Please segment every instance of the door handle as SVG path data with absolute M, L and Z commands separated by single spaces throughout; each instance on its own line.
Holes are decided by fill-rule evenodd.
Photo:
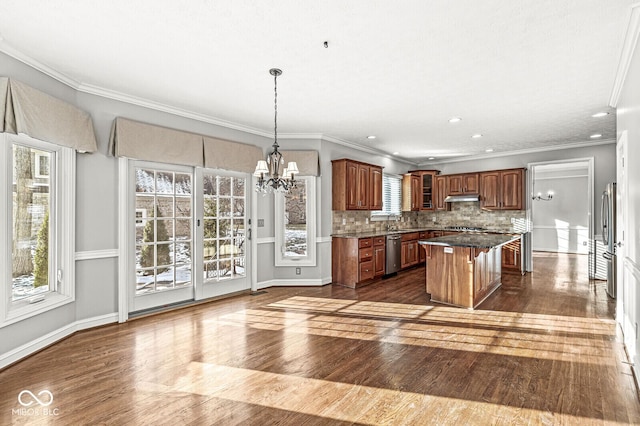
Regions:
M 247 239 L 250 240 L 252 239 L 252 229 L 250 228 L 248 228 Z

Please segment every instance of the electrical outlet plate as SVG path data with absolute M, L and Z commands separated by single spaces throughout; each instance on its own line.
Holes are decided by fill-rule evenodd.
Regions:
M 300 267 L 296 267 L 296 275 L 300 275 L 301 273 L 301 269 Z

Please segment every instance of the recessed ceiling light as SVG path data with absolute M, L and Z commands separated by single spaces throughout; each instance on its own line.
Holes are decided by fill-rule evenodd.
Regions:
M 592 117 L 596 118 L 603 117 L 610 114 L 608 113 L 610 112 L 600 112 L 593 114 Z
M 370 135 L 366 137 L 368 138 L 366 139 L 372 139 L 370 140 L 375 139 L 376 139 L 376 136 L 374 135 Z
M 590 136 L 590 138 L 594 139 L 602 137 L 602 135 L 600 134 L 594 134 Z
M 489 153 L 495 151 L 493 149 L 489 148 L 490 149 L 486 149 L 485 152 Z
M 397 152 L 393 152 L 393 155 L 399 155 L 400 153 L 396 151 Z
M 449 119 L 449 123 L 456 123 L 461 121 L 462 119 L 459 117 L 453 117 Z
M 476 134 L 472 135 L 472 138 L 480 138 L 484 135 L 480 134 Z
M 428 160 L 433 160 L 436 158 L 434 157 L 429 157 Z

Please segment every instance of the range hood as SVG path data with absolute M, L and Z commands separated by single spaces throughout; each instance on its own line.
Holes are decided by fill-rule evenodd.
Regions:
M 477 194 L 469 194 L 467 195 L 453 195 L 447 196 L 444 200 L 444 202 L 478 202 L 479 200 L 479 195 Z

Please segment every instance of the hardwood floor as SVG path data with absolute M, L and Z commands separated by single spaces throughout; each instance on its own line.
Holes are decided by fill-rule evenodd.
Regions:
M 535 254 L 535 272 L 526 276 L 505 275 L 502 287 L 474 311 L 429 303 L 424 290 L 424 267 L 356 290 L 331 285 L 320 288 L 272 288 L 257 296 L 245 295 L 91 330 L 74 335 L 0 372 L 0 424 L 129 425 L 300 424 L 436 424 L 440 425 L 487 424 L 640 424 L 640 402 L 613 317 L 615 304 L 606 297 L 603 282 L 588 282 L 585 256 Z M 18 394 L 23 390 L 52 392 L 53 400 L 46 414 L 37 403 L 33 412 L 19 411 Z M 26 393 L 22 402 L 33 401 Z

